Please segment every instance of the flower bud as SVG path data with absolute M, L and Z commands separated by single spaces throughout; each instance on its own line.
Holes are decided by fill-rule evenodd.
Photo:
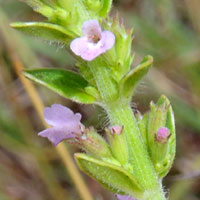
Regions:
M 157 103 L 158 104 L 151 103 L 150 108 L 150 112 L 148 113 L 147 128 L 147 144 L 150 154 L 152 160 L 154 164 L 154 166 L 160 178 L 166 175 L 171 167 L 175 154 L 175 134 L 174 115 L 169 101 L 165 96 L 161 96 Z
M 166 143 L 169 137 L 170 137 L 170 133 L 169 129 L 165 127 L 162 127 L 158 129 L 155 140 L 157 141 L 155 142 L 162 143 L 160 144 Z
M 113 136 L 115 134 L 120 135 L 121 134 L 123 130 L 123 126 L 113 126 L 110 128 L 110 132 Z
M 108 138 L 108 139 L 112 153 L 114 156 L 120 163 L 125 164 L 128 162 L 128 156 L 127 143 L 123 142 L 125 141 L 125 135 L 123 133 L 123 128 L 125 127 L 118 125 L 114 125 L 114 126 L 108 128 L 107 127 L 105 131 L 106 131 Z

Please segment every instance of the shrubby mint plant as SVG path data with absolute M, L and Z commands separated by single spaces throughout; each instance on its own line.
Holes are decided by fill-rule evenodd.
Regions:
M 81 122 L 81 114 L 75 113 L 68 108 L 61 105 L 55 104 L 50 107 L 45 108 L 44 113 L 45 120 L 51 127 L 39 133 L 40 136 L 48 138 L 55 146 L 64 140 L 66 140 L 77 145 L 85 151 L 85 153 L 76 153 L 75 158 L 80 168 L 86 173 L 114 193 L 119 200 L 162 200 L 166 199 L 162 184 L 162 179 L 169 171 L 172 165 L 175 154 L 175 129 L 173 112 L 169 101 L 165 96 L 161 96 L 156 104 L 151 102 L 149 111 L 142 116 L 140 113 L 134 114 L 130 106 L 131 100 L 138 82 L 146 75 L 153 61 L 152 56 L 146 56 L 139 65 L 131 69 L 132 62 L 134 57 L 131 50 L 132 44 L 132 30 L 126 30 L 124 26 L 119 22 L 118 17 L 113 18 L 108 16 L 112 2 L 111 0 L 57 0 L 53 1 L 43 0 L 25 0 L 35 11 L 40 13 L 47 18 L 47 22 L 36 22 L 14 23 L 10 25 L 19 30 L 44 39 L 65 44 L 66 48 L 74 55 L 79 73 L 60 69 L 42 69 L 24 70 L 24 76 L 45 86 L 61 95 L 78 103 L 85 104 L 95 104 L 100 106 L 105 109 L 110 121 L 110 126 L 105 129 L 107 140 L 100 136 L 94 128 L 90 127 L 85 127 Z

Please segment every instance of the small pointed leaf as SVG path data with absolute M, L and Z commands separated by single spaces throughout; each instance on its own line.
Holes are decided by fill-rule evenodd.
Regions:
M 121 84 L 121 90 L 124 96 L 128 97 L 132 96 L 133 91 L 136 85 L 147 73 L 149 69 L 150 68 L 153 61 L 153 57 L 151 56 L 146 56 L 138 66 L 136 67 L 125 76 L 122 80 L 120 86 Z
M 23 72 L 26 77 L 45 86 L 54 91 L 62 96 L 72 100 L 76 102 L 88 104 L 95 103 L 95 98 L 85 92 L 85 88 L 89 86 L 87 81 L 81 76 L 78 74 L 74 72 L 60 69 L 36 69 L 32 70 L 26 70 Z
M 17 22 L 9 24 L 12 25 L 10 26 L 18 30 L 33 36 L 39 37 L 44 39 L 49 40 L 66 43 L 70 41 L 72 38 L 72 33 L 68 31 L 61 26 L 55 24 L 40 22 Z
M 112 4 L 112 0 L 103 0 L 102 4 L 103 2 L 103 4 L 102 8 L 99 13 L 100 16 L 102 17 L 106 17 L 111 8 Z
M 150 113 L 146 113 L 142 116 L 139 112 L 138 114 L 136 114 L 137 121 L 139 130 L 140 130 L 141 135 L 143 139 L 144 144 L 147 146 L 147 130 L 148 118 L 148 114 Z
M 76 153 L 75 156 L 77 162 L 81 170 L 96 180 L 109 190 L 115 193 L 122 194 L 133 194 L 134 192 L 134 195 L 139 194 L 142 190 L 139 184 L 129 173 L 129 172 L 125 171 L 122 167 L 98 160 L 88 156 L 88 155 L 81 153 Z

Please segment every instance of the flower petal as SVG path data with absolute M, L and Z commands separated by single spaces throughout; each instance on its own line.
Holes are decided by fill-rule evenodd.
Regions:
M 85 60 L 90 61 L 97 57 L 97 56 L 101 54 L 102 51 L 100 47 L 100 43 L 97 43 L 97 44 L 89 42 L 86 37 L 80 37 L 82 38 L 77 38 L 72 41 L 70 45 L 71 50 L 77 55 L 82 57 Z
M 82 31 L 84 35 L 84 37 L 77 38 L 72 41 L 70 45 L 71 50 L 78 56 L 80 56 L 85 60 L 90 61 L 94 59 L 101 54 L 112 48 L 115 42 L 115 36 L 112 32 L 108 31 L 101 31 L 101 28 L 97 20 L 87 20 L 89 21 L 85 21 L 82 27 Z
M 103 53 L 112 48 L 115 43 L 115 36 L 112 32 L 108 31 L 103 31 L 101 35 L 101 40 L 99 41 L 101 44 L 102 53 Z
M 80 121 L 81 119 L 81 114 L 79 113 L 74 114 L 70 109 L 66 107 L 59 104 L 55 104 L 50 107 L 46 107 L 44 110 L 44 115 L 45 119 L 48 124 L 53 126 L 53 128 L 49 128 L 37 134 L 43 137 L 47 137 L 55 146 L 63 140 L 66 139 L 70 139 L 75 138 L 76 134 L 81 134 L 81 127 L 82 125 Z
M 129 196 L 121 195 L 116 195 L 118 199 L 119 200 L 137 200 Z
M 101 35 L 101 38 L 99 42 L 97 43 L 92 43 L 88 42 L 87 44 L 88 45 L 83 47 L 84 50 L 82 51 L 80 56 L 85 60 L 90 61 L 94 59 L 100 55 L 104 53 L 108 50 L 112 48 L 115 42 L 115 37 L 113 33 L 109 31 L 103 31 Z
M 84 36 L 88 37 L 92 35 L 101 36 L 101 28 L 97 20 L 89 20 L 84 22 L 82 27 L 82 31 L 84 35 Z
M 57 127 L 62 127 L 64 126 L 73 127 L 74 130 L 74 127 L 78 127 L 80 125 L 81 115 L 77 113 L 78 114 L 75 114 L 68 108 L 59 104 L 54 104 L 50 107 L 46 107 L 44 110 L 44 115 L 46 122 L 50 125 Z
M 88 41 L 87 37 L 79 37 L 81 38 L 77 38 L 72 41 L 70 45 L 71 50 L 78 56 L 80 56 L 84 53 L 83 52 L 87 51 L 89 42 Z
M 88 43 L 87 46 L 87 48 L 82 51 L 81 56 L 84 60 L 91 61 L 93 60 L 101 54 L 102 54 L 102 49 L 100 48 L 100 44 L 98 43 L 96 44 L 92 43 Z
M 77 55 L 82 57 L 85 60 L 90 61 L 94 59 L 100 55 L 100 54 L 104 53 L 108 50 L 112 48 L 115 42 L 115 37 L 113 33 L 109 31 L 103 31 L 102 33 L 101 40 L 97 43 L 95 43 L 89 42 L 87 38 L 85 37 L 77 38 L 72 41 L 70 45 L 71 50 Z
M 63 140 L 67 139 L 71 139 L 75 138 L 75 133 L 71 132 L 71 129 L 70 131 L 68 127 L 68 129 L 64 127 L 60 127 L 62 128 L 49 128 L 37 134 L 39 135 L 39 136 L 48 138 L 54 145 L 55 146 L 61 142 Z

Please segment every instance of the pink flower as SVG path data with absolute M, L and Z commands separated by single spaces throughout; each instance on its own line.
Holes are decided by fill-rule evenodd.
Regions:
M 117 195 L 115 196 L 119 199 L 117 200 L 137 200 L 129 196 L 123 195 Z
M 100 26 L 97 20 L 90 20 L 84 22 L 82 27 L 83 37 L 77 38 L 72 41 L 70 45 L 71 50 L 78 56 L 80 56 L 85 60 L 90 61 L 94 59 L 108 50 L 112 48 L 115 42 L 115 36 L 112 32 L 108 31 L 102 31 Z
M 68 108 L 59 104 L 54 104 L 50 107 L 46 107 L 44 110 L 44 116 L 45 120 L 48 124 L 52 126 L 52 128 L 49 128 L 37 134 L 39 135 L 39 136 L 48 138 L 55 146 L 65 139 L 74 139 L 76 135 L 80 135 L 81 133 L 81 127 L 82 125 L 80 121 L 81 119 L 81 114 L 77 113 L 75 114 Z
M 120 135 L 121 134 L 123 130 L 123 126 L 121 126 L 115 125 L 117 126 L 112 126 L 110 129 L 111 134 L 114 135 L 115 134 Z
M 162 127 L 158 129 L 156 136 L 156 141 L 160 143 L 164 143 L 168 141 L 167 140 L 170 136 L 170 132 L 168 128 L 164 127 Z

